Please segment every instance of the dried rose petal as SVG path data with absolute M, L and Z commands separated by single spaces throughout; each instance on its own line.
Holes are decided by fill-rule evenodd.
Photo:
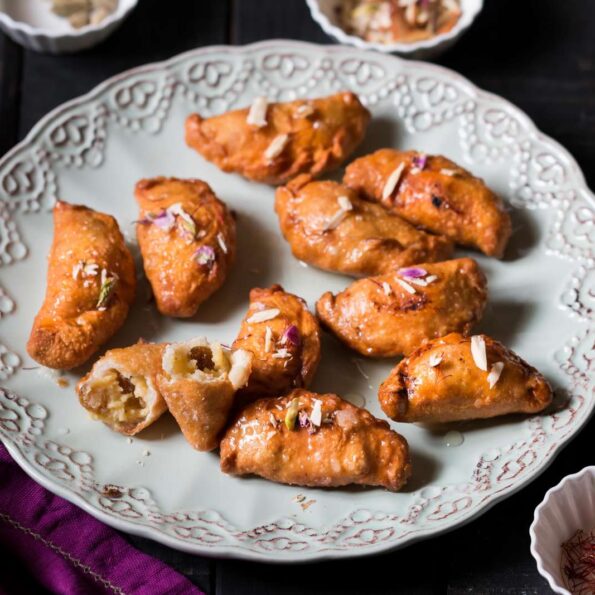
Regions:
M 298 415 L 298 419 L 299 427 L 302 428 L 306 428 L 310 426 L 310 420 L 306 412 L 304 411 L 299 411 Z
M 422 154 L 415 156 L 412 161 L 414 166 L 420 170 L 422 170 L 426 167 L 427 163 L 427 155 L 423 154 Z
M 424 277 L 427 275 L 427 271 L 425 269 L 417 267 L 412 267 L 408 268 L 402 268 L 398 270 L 398 274 L 402 277 L 410 279 L 415 279 Z
M 172 213 L 167 210 L 164 210 L 157 214 L 148 213 L 145 218 L 139 221 L 139 223 L 147 223 L 156 225 L 159 228 L 168 231 L 172 229 L 175 224 L 175 217 Z
M 294 325 L 290 325 L 284 332 L 281 338 L 281 343 L 285 344 L 289 343 L 295 346 L 299 346 L 301 340 L 300 335 L 298 328 Z
M 194 256 L 199 265 L 204 266 L 211 267 L 216 259 L 216 254 L 213 248 L 205 245 L 200 247 L 195 251 Z

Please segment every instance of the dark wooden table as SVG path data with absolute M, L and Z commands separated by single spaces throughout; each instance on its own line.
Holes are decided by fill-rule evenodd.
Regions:
M 144 539 L 128 537 L 137 547 L 169 563 L 210 594 L 387 593 L 508 593 L 529 594 L 550 592 L 530 555 L 528 530 L 535 509 L 545 492 L 564 476 L 594 462 L 593 434 L 595 424 L 593 420 L 535 482 L 465 527 L 396 552 L 361 559 L 295 566 L 273 565 L 201 558 L 181 553 Z M 311 19 L 303 0 L 143 0 L 127 22 L 104 45 L 74 56 L 53 57 L 24 50 L 0 34 L 0 155 L 21 139 L 42 116 L 60 103 L 86 92 L 106 78 L 128 68 L 169 57 L 183 51 L 210 44 L 243 44 L 270 38 L 289 38 L 324 43 L 331 42 Z M 438 61 L 461 73 L 481 87 L 504 96 L 526 111 L 541 129 L 565 145 L 580 163 L 592 188 L 595 184 L 595 45 L 593 0 L 487 0 L 485 9 L 464 39 Z

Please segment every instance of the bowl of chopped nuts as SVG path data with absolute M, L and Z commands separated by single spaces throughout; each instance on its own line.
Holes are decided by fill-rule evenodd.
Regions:
M 595 466 L 590 466 L 577 473 L 565 477 L 559 484 L 548 491 L 542 503 L 536 508 L 533 522 L 530 528 L 531 546 L 531 553 L 536 560 L 539 572 L 547 581 L 554 592 L 563 595 L 573 595 L 577 593 L 595 593 Z
M 56 54 L 74 52 L 89 48 L 101 42 L 114 31 L 136 5 L 139 0 L 0 0 L 0 28 L 15 41 L 23 46 L 36 51 Z
M 416 59 L 434 57 L 455 43 L 470 26 L 483 7 L 483 0 L 306 0 L 313 18 L 327 34 L 341 43 L 364 49 L 370 49 L 385 53 L 392 53 Z

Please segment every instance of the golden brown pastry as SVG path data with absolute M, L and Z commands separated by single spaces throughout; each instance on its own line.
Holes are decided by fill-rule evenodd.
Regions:
M 404 422 L 447 422 L 460 420 L 489 418 L 510 413 L 535 413 L 541 411 L 552 402 L 552 391 L 546 379 L 534 368 L 529 365 L 504 345 L 485 335 L 466 337 L 455 332 L 444 337 L 428 342 L 399 363 L 380 387 L 379 400 L 383 411 L 394 420 Z
M 77 385 L 77 392 L 81 405 L 90 413 L 93 418 L 101 421 L 117 432 L 128 435 L 135 435 L 158 419 L 168 409 L 158 388 L 157 377 L 162 373 L 161 363 L 164 345 L 140 342 L 127 348 L 110 350 L 96 362 L 91 370 Z
M 305 175 L 297 178 L 284 187 L 277 188 L 275 206 L 279 219 L 282 233 L 290 245 L 294 256 L 303 261 L 323 269 L 359 276 L 387 273 L 401 267 L 421 262 L 431 262 L 448 258 L 452 252 L 452 243 L 444 237 L 431 235 L 417 229 L 399 217 L 391 214 L 379 205 L 360 199 L 353 190 L 333 181 L 311 181 L 310 176 Z
M 69 369 L 81 365 L 123 325 L 135 296 L 136 282 L 134 263 L 115 219 L 109 215 L 81 206 L 58 201 L 54 208 L 54 237 L 48 260 L 47 288 L 43 304 L 34 321 L 27 347 L 28 354 L 41 365 L 56 369 Z
M 368 199 L 381 203 L 387 208 L 412 223 L 433 232 L 443 234 L 459 244 L 475 248 L 490 256 L 501 257 L 511 234 L 511 221 L 502 201 L 478 178 L 445 157 L 427 155 L 413 151 L 399 151 L 391 149 L 382 149 L 354 161 L 346 168 L 344 183 Z
M 234 475 L 254 474 L 273 481 L 295 485 L 318 487 L 331 487 L 352 484 L 379 486 L 395 491 L 405 484 L 411 473 L 408 444 L 405 439 L 390 429 L 388 423 L 375 418 L 367 411 L 350 404 L 334 394 L 318 394 L 297 388 L 285 397 L 262 399 L 247 406 L 227 430 L 220 446 L 221 471 Z
M 223 285 L 235 256 L 236 248 L 236 232 L 235 221 L 225 204 L 216 197 L 209 185 L 200 180 L 157 177 L 137 182 L 135 193 L 140 209 L 140 217 L 136 227 L 138 240 L 144 263 L 145 273 L 152 287 L 158 309 L 162 314 L 175 317 L 192 317 L 201 304 Z
M 170 411 L 176 420 L 186 439 L 193 448 L 202 451 L 210 451 L 219 445 L 219 436 L 227 421 L 236 390 L 246 384 L 251 370 L 251 353 L 242 350 L 228 351 L 216 342 L 210 342 L 203 338 L 198 338 L 182 343 L 169 344 L 165 349 L 162 362 L 163 374 L 158 380 L 158 385 Z
M 308 387 L 320 362 L 320 331 L 317 319 L 310 313 L 305 302 L 299 297 L 284 291 L 280 285 L 274 285 L 266 289 L 255 288 L 250 291 L 250 307 L 242 323 L 239 334 L 233 344 L 233 348 L 246 350 L 253 354 L 251 374 L 247 386 L 239 391 L 241 399 L 282 394 L 295 387 Z
M 251 180 L 273 184 L 281 184 L 301 173 L 317 175 L 339 166 L 363 139 L 370 117 L 368 110 L 362 106 L 357 96 L 350 92 L 342 92 L 331 96 L 308 100 L 304 99 L 283 103 L 268 103 L 266 98 L 256 98 L 249 108 L 232 111 L 206 119 L 197 114 L 190 115 L 186 122 L 186 143 L 225 172 L 236 172 Z
M 482 315 L 487 299 L 486 278 L 476 262 L 468 257 L 439 263 L 429 263 L 403 269 L 384 275 L 358 280 L 337 295 L 327 292 L 318 300 L 316 307 L 318 316 L 324 325 L 346 344 L 363 355 L 374 357 L 392 357 L 409 354 L 425 340 L 436 338 L 455 331 L 467 334 Z

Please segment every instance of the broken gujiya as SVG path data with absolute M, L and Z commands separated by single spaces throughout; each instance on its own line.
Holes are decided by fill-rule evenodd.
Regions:
M 168 408 L 158 387 L 158 377 L 162 372 L 161 364 L 164 345 L 139 342 L 137 344 L 124 348 L 110 350 L 97 361 L 89 373 L 77 384 L 77 393 L 81 404 L 94 418 L 104 423 L 113 430 L 131 436 L 136 434 L 156 421 Z
M 201 451 L 209 451 L 219 446 L 219 436 L 227 421 L 237 390 L 246 384 L 251 370 L 252 353 L 242 350 L 228 350 L 218 343 L 209 341 L 205 338 L 197 338 L 186 342 L 169 344 L 164 350 L 162 363 L 163 373 L 158 380 L 158 385 L 170 412 L 177 422 L 185 438 L 192 447 Z

